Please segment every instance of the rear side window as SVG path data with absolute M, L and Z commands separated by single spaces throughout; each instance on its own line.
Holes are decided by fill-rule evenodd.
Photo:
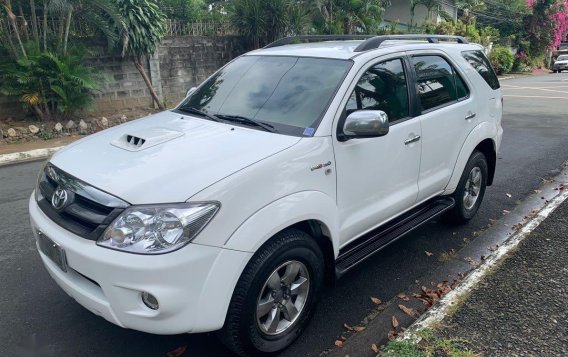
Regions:
M 501 88 L 497 77 L 489 61 L 483 52 L 479 50 L 473 50 L 471 51 L 466 51 L 462 52 L 463 56 L 481 76 L 487 83 L 491 88 L 495 90 Z
M 445 59 L 439 56 L 430 55 L 426 56 L 416 56 L 412 58 L 417 77 L 417 86 L 418 92 L 423 112 L 455 102 L 458 98 L 458 93 L 452 67 Z M 463 93 L 464 89 L 462 86 L 461 90 Z

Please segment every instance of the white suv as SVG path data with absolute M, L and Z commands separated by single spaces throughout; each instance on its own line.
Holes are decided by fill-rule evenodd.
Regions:
M 312 313 L 323 283 L 338 277 L 401 236 L 443 212 L 462 224 L 473 217 L 481 204 L 486 186 L 492 184 L 501 136 L 502 99 L 498 81 L 480 46 L 469 44 L 461 37 L 415 35 L 366 37 L 344 36 L 315 36 L 284 39 L 233 60 L 192 91 L 177 108 L 97 133 L 74 143 L 56 153 L 43 168 L 28 207 L 40 255 L 50 275 L 72 298 L 94 313 L 119 326 L 157 334 L 193 333 L 218 330 L 222 340 L 237 354 L 248 355 L 281 350 L 298 338 Z

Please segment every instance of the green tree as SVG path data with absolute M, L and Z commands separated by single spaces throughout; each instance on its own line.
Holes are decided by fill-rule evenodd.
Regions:
M 390 5 L 390 1 L 386 0 L 316 0 L 312 6 L 314 17 L 314 24 L 318 31 L 322 33 L 367 34 L 377 33 L 379 29 L 385 10 Z
M 475 23 L 476 15 L 475 17 L 476 12 L 481 11 L 486 9 L 486 5 L 485 5 L 484 1 L 478 0 L 456 0 L 456 6 L 462 11 L 461 20 L 465 23 L 467 27 Z
M 238 33 L 246 39 L 251 47 L 257 48 L 284 36 L 301 34 L 306 32 L 311 22 L 309 13 L 306 7 L 302 6 L 304 2 L 291 0 L 234 0 L 228 4 L 227 10 L 229 17 L 231 23 Z
M 160 109 L 164 110 L 165 106 L 160 100 L 145 70 L 144 61 L 146 57 L 154 54 L 164 34 L 164 30 L 165 16 L 160 10 L 155 0 L 117 0 L 120 13 L 123 18 L 125 23 L 126 39 L 125 45 L 122 50 L 122 55 L 131 58 L 134 64 L 141 75 L 152 96 L 153 100 Z
M 159 4 L 160 8 L 168 19 L 182 21 L 201 21 L 207 18 L 209 14 L 208 9 L 208 5 L 205 0 L 159 0 Z
M 4 94 L 18 97 L 24 106 L 33 112 L 39 120 L 50 119 L 62 115 L 67 115 L 78 109 L 78 105 L 87 105 L 92 97 L 91 91 L 98 87 L 93 84 L 97 77 L 94 71 L 84 62 L 85 54 L 76 44 L 72 44 L 73 26 L 79 23 L 94 34 L 107 34 L 109 42 L 113 43 L 119 40 L 116 29 L 121 27 L 122 21 L 118 15 L 118 10 L 113 0 L 0 0 L 0 45 L 7 56 L 3 57 L 0 66 L 0 76 L 5 79 L 0 84 L 0 89 Z M 31 34 L 28 28 L 31 23 Z M 48 17 L 52 18 L 48 25 Z

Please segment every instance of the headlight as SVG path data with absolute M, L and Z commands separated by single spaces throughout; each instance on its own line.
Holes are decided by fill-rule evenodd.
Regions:
M 216 202 L 137 206 L 129 207 L 106 229 L 102 236 L 97 242 L 98 246 L 139 254 L 162 254 L 178 249 L 192 241 L 209 222 L 220 208 L 220 204 Z
M 36 183 L 34 193 L 36 202 L 39 202 L 42 198 L 43 200 L 43 196 L 40 189 L 40 183 L 45 171 L 45 169 L 48 163 L 49 163 L 49 159 L 42 164 L 36 180 Z

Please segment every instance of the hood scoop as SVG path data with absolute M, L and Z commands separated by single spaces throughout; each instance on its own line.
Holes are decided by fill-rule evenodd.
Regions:
M 136 130 L 132 130 L 122 135 L 118 138 L 112 141 L 111 144 L 116 147 L 129 151 L 141 151 L 177 138 L 183 136 L 183 132 L 173 130 L 165 128 L 156 127 L 150 128 Z

